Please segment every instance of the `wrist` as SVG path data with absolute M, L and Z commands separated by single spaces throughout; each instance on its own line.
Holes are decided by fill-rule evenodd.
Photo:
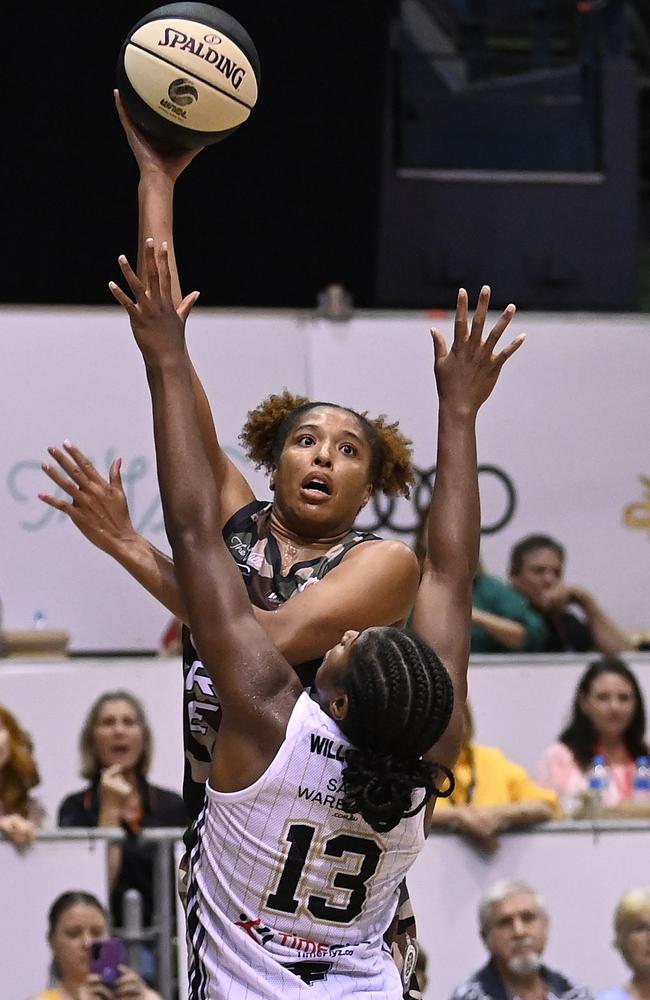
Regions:
M 120 827 L 122 818 L 120 809 L 112 806 L 108 806 L 104 808 L 101 808 L 98 815 L 98 827 Z
M 141 193 L 150 189 L 162 190 L 173 192 L 175 185 L 175 180 L 162 168 L 158 165 L 146 163 L 140 166 L 140 170 L 139 189 Z
M 455 400 L 446 398 L 442 396 L 439 401 L 439 415 L 440 419 L 448 419 L 452 420 L 457 424 L 464 424 L 469 428 L 473 428 L 477 418 L 478 408 L 473 404 L 466 400 L 462 399 Z

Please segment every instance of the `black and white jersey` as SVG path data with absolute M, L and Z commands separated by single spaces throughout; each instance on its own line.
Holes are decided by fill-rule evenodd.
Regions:
M 288 724 L 286 738 L 266 772 L 250 787 L 237 793 L 221 793 L 207 786 L 206 803 L 193 831 L 194 844 L 190 855 L 187 917 L 190 948 L 190 1000 L 377 1000 L 401 1000 L 403 986 L 383 937 L 394 916 L 401 882 L 425 843 L 423 813 L 405 818 L 389 833 L 378 834 L 358 815 L 348 814 L 343 807 L 341 774 L 349 744 L 336 724 L 305 691 L 299 698 Z

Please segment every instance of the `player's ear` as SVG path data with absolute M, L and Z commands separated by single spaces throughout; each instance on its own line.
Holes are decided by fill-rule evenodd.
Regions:
M 358 513 L 367 505 L 374 493 L 374 488 L 373 484 L 368 484 L 364 493 L 364 496 L 360 504 L 359 508 Z
M 330 712 L 335 721 L 341 721 L 347 718 L 349 707 L 349 702 L 347 693 L 343 692 L 330 702 Z
M 274 463 L 271 468 L 270 474 L 269 485 L 269 489 L 274 492 L 275 489 L 275 479 L 277 471 L 277 467 Z

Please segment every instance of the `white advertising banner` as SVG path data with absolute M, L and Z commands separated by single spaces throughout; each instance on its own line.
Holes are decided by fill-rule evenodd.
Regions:
M 530 532 L 548 532 L 567 546 L 567 579 L 590 589 L 606 609 L 628 629 L 650 629 L 650 506 L 648 432 L 650 425 L 650 324 L 644 316 L 523 316 L 517 318 L 513 329 L 527 332 L 527 344 L 505 370 L 502 381 L 480 418 L 479 447 L 484 532 L 482 557 L 489 573 L 505 575 L 510 545 Z M 2 444 L 0 451 L 0 589 L 6 627 L 30 628 L 35 611 L 43 612 L 49 625 L 69 630 L 72 650 L 155 649 L 168 616 L 114 562 L 88 544 L 64 516 L 42 505 L 35 495 L 49 486 L 39 464 L 47 458 L 46 447 L 69 438 L 89 453 L 102 471 L 120 454 L 134 524 L 159 547 L 166 548 L 156 483 L 149 400 L 142 363 L 123 318 L 116 308 L 86 309 L 6 309 L 0 313 Z M 285 386 L 314 398 L 329 399 L 397 419 L 414 443 L 416 464 L 424 475 L 435 465 L 435 395 L 429 327 L 432 321 L 426 314 L 361 314 L 348 323 L 335 324 L 293 313 L 219 312 L 198 310 L 191 322 L 190 347 L 213 406 L 221 439 L 262 497 L 268 496 L 263 476 L 251 468 L 239 451 L 237 438 L 247 411 L 269 393 Z M 410 503 L 379 502 L 365 510 L 362 525 L 409 540 L 430 495 L 430 477 L 424 476 Z M 445 332 L 451 333 L 452 315 L 434 318 Z

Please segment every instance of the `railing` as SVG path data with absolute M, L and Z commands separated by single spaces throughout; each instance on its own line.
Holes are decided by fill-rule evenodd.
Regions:
M 649 819 L 599 819 L 595 821 L 556 821 L 527 829 L 504 832 L 500 849 L 492 858 L 480 854 L 455 833 L 436 829 L 408 878 L 418 921 L 420 942 L 435 962 L 437 955 L 447 955 L 444 988 L 449 991 L 482 960 L 482 948 L 476 933 L 476 908 L 480 894 L 497 878 L 507 875 L 529 880 L 548 900 L 552 931 L 549 961 L 600 988 L 616 983 L 618 959 L 610 950 L 612 913 L 619 897 L 634 884 L 646 884 Z M 105 901 L 109 895 L 108 845 L 123 842 L 123 831 L 105 828 L 56 830 L 39 834 L 34 850 L 19 854 L 8 844 L 0 843 L 0 884 L 4 893 L 10 884 L 22 886 L 20 905 L 0 909 L 0 962 L 7 996 L 23 997 L 42 988 L 48 957 L 44 931 L 46 910 L 57 894 L 67 889 L 88 888 Z M 170 872 L 175 850 L 185 831 L 171 828 L 142 830 L 141 839 L 156 846 L 152 925 L 143 928 L 134 895 L 125 900 L 125 927 L 117 932 L 126 940 L 129 963 L 138 971 L 142 944 L 152 946 L 156 954 L 157 988 L 164 1000 L 186 997 L 184 929 Z M 581 930 L 576 932 L 576 899 L 580 898 Z M 174 939 L 174 912 L 179 913 L 177 943 Z M 89 859 L 95 879 L 88 877 Z M 74 845 L 75 851 L 65 851 L 65 844 Z

